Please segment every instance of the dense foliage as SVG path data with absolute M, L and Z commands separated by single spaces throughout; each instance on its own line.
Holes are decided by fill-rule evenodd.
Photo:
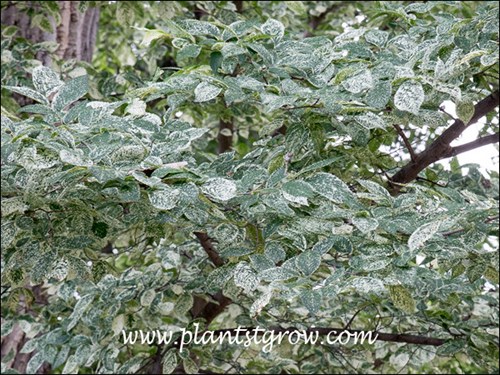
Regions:
M 16 38 L 14 28 L 3 29 L 2 41 L 2 338 L 18 324 L 29 339 L 21 350 L 32 355 L 26 372 L 33 373 L 45 362 L 56 373 L 130 373 L 146 371 L 160 361 L 164 373 L 183 368 L 188 373 L 207 371 L 238 373 L 426 373 L 498 372 L 498 173 L 481 174 L 476 165 L 461 166 L 453 157 L 450 170 L 432 164 L 407 184 L 390 183 L 390 178 L 411 160 L 398 128 L 417 151 L 422 151 L 454 121 L 440 108 L 445 100 L 456 104 L 458 120 L 466 124 L 478 113 L 477 103 L 492 95 L 498 103 L 498 2 L 242 2 L 206 2 L 121 2 L 101 5 L 102 24 L 93 65 L 55 60 L 51 68 L 36 63 L 36 49 L 54 47 L 49 44 L 33 46 Z M 369 345 L 279 345 L 267 354 L 260 346 L 192 345 L 181 353 L 176 346 L 123 344 L 122 331 L 192 328 L 197 322 L 212 330 L 238 327 L 333 327 L 406 334 L 443 340 L 439 345 L 384 341 Z M 498 113 L 494 106 L 486 115 L 481 137 L 498 132 Z M 12 93 L 32 99 L 32 103 L 18 109 Z M 221 134 L 232 142 L 232 147 L 217 155 Z M 2 372 L 8 371 L 14 350 L 2 356 Z M 205 303 L 221 307 L 216 316 L 206 315 Z

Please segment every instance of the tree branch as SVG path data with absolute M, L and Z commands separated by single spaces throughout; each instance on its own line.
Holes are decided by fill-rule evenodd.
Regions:
M 221 119 L 219 123 L 219 132 L 217 136 L 218 146 L 218 154 L 220 154 L 226 152 L 230 150 L 232 145 L 234 126 L 232 120 L 228 122 L 225 121 Z M 228 129 L 231 135 L 227 135 L 223 134 L 224 129 L 225 130 Z
M 411 144 L 408 139 L 399 125 L 395 124 L 393 125 L 397 132 L 403 140 L 404 143 L 410 154 L 410 157 L 413 163 L 416 159 L 416 155 Z
M 442 236 L 446 237 L 461 233 L 465 231 L 467 229 L 462 228 L 460 229 L 454 230 L 446 232 L 441 233 L 442 235 Z M 490 217 L 485 220 L 484 223 L 487 224 L 499 219 L 499 216 L 493 216 L 495 217 Z
M 191 315 L 195 318 L 201 317 L 205 319 L 207 325 L 229 305 L 233 302 L 231 299 L 226 297 L 220 291 L 212 296 L 215 302 L 209 302 L 203 298 L 196 296 L 191 311 Z M 209 258 L 216 267 L 221 267 L 225 263 L 218 253 L 215 249 L 209 236 L 203 232 L 193 232 L 199 241 Z
M 417 155 L 415 161 L 411 161 L 394 175 L 389 182 L 389 189 L 392 195 L 397 195 L 402 187 L 406 184 L 416 179 L 419 173 L 434 162 L 449 157 L 452 153 L 453 148 L 449 145 L 452 141 L 459 137 L 462 132 L 470 125 L 476 122 L 481 118 L 496 108 L 499 104 L 499 91 L 497 90 L 476 104 L 474 114 L 468 124 L 464 124 L 459 118 L 448 128 L 421 153 Z
M 221 267 L 224 263 L 224 261 L 219 255 L 213 246 L 213 245 L 210 238 L 207 234 L 208 233 L 200 232 L 194 232 L 195 236 L 197 237 L 200 242 L 200 243 L 207 254 L 209 258 L 216 267 Z
M 345 5 L 344 2 L 336 2 L 336 3 L 328 8 L 323 12 L 316 16 L 311 17 L 308 24 L 310 27 L 312 31 L 316 30 L 319 26 L 324 20 L 328 14 L 337 10 L 338 10 Z M 312 32 L 307 30 L 304 34 L 304 38 L 312 36 Z
M 446 155 L 448 157 L 454 156 L 474 149 L 480 147 L 484 146 L 488 144 L 497 143 L 500 141 L 500 133 L 496 133 L 490 135 L 479 138 L 474 141 L 461 145 L 454 147 L 450 149 L 450 155 Z

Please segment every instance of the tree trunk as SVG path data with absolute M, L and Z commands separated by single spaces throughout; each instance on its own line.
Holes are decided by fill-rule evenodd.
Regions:
M 54 41 L 59 44 L 56 54 L 59 58 L 66 60 L 71 59 L 75 59 L 91 63 L 97 32 L 99 16 L 99 7 L 88 8 L 83 14 L 78 9 L 80 1 L 59 1 L 58 3 L 61 20 L 60 24 L 56 26 L 54 18 L 49 17 L 54 31 L 50 33 L 41 30 L 40 28 L 31 26 L 31 17 L 26 13 L 20 10 L 16 7 L 15 2 L 11 2 L 2 10 L 1 19 L 1 23 L 5 26 L 12 25 L 18 27 L 18 35 L 29 40 L 34 43 L 38 43 L 48 41 Z M 40 52 L 36 57 L 45 65 L 49 65 L 52 61 L 46 52 Z M 25 4 L 36 12 L 40 7 L 40 2 L 32 1 Z
M 14 26 L 18 28 L 17 36 L 22 37 L 34 43 L 50 41 L 55 41 L 59 46 L 55 53 L 57 57 L 63 60 L 75 59 L 81 61 L 91 62 L 95 45 L 99 18 L 99 7 L 90 7 L 83 13 L 78 11 L 80 1 L 58 1 L 59 10 L 61 22 L 57 26 L 53 17 L 48 17 L 52 25 L 53 32 L 49 33 L 31 25 L 31 17 L 24 11 L 19 10 L 16 6 L 17 2 L 9 1 L 6 6 L 2 7 L 1 18 L 2 26 Z M 23 354 L 19 352 L 27 340 L 25 334 L 17 323 L 11 333 L 2 338 L 1 345 L 1 354 L 2 358 L 13 349 L 16 353 L 9 364 L 14 369 L 22 373 L 26 373 L 26 365 L 35 352 Z M 46 297 L 41 288 L 37 287 L 31 287 L 36 299 L 35 303 L 46 304 Z M 51 58 L 47 52 L 39 52 L 36 57 L 42 64 L 47 66 L 51 64 Z M 22 5 L 34 11 L 34 14 L 40 13 L 40 2 L 30 1 Z M 30 103 L 26 97 L 14 94 L 14 98 L 22 106 Z M 33 311 L 29 311 L 21 300 L 19 306 L 20 313 L 28 313 L 35 315 Z M 45 363 L 39 368 L 38 373 L 46 373 L 50 372 L 50 367 Z

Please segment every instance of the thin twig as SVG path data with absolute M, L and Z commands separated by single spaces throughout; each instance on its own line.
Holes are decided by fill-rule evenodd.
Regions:
M 462 229 L 459 229 L 442 233 L 441 234 L 446 237 L 460 233 L 464 232 L 467 229 L 463 228 L 460 228 Z M 498 215 L 493 217 L 488 218 L 483 222 L 486 223 L 486 224 L 494 221 L 499 219 L 499 217 Z
M 412 162 L 416 162 L 416 155 L 411 144 L 408 139 L 399 125 L 395 124 L 393 124 L 393 125 L 397 132 L 401 137 L 402 138 L 404 143 L 410 154 L 410 157 Z

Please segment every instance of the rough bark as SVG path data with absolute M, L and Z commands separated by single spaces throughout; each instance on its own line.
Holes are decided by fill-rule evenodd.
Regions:
M 57 57 L 65 60 L 74 59 L 82 61 L 91 62 L 95 45 L 99 16 L 99 8 L 88 8 L 84 13 L 80 13 L 78 9 L 79 1 L 58 1 L 61 18 L 61 23 L 57 26 L 54 19 L 50 19 L 53 29 L 52 33 L 45 32 L 37 27 L 32 27 L 30 15 L 21 11 L 15 6 L 16 2 L 10 1 L 2 8 L 1 17 L 1 23 L 5 26 L 13 25 L 18 28 L 18 36 L 29 40 L 33 43 L 37 43 L 49 41 L 55 41 L 59 46 L 55 53 Z M 1 354 L 2 358 L 12 350 L 17 352 L 9 365 L 20 373 L 25 373 L 28 361 L 36 353 L 18 353 L 27 340 L 26 336 L 19 326 L 15 325 L 11 333 L 2 338 L 1 347 Z M 46 304 L 46 296 L 39 287 L 31 287 L 37 303 Z M 51 64 L 51 58 L 47 52 L 39 52 L 36 57 L 42 64 L 47 66 Z M 32 1 L 24 4 L 33 10 L 35 15 L 40 8 L 40 2 Z M 35 317 L 35 312 L 29 310 L 21 300 L 19 306 L 20 314 L 29 313 Z M 17 101 L 22 106 L 30 103 L 30 99 L 14 94 Z M 50 369 L 45 363 L 38 371 L 38 373 L 49 373 Z
M 95 7 L 89 7 L 84 13 L 80 13 L 78 9 L 79 1 L 58 1 L 61 18 L 61 22 L 58 26 L 53 19 L 50 20 L 54 31 L 51 33 L 45 32 L 36 27 L 31 27 L 31 19 L 29 15 L 21 11 L 15 6 L 15 2 L 11 2 L 2 10 L 1 21 L 2 25 L 12 25 L 18 27 L 18 35 L 29 40 L 34 43 L 38 43 L 46 41 L 54 41 L 60 44 L 55 54 L 62 59 L 76 59 L 82 61 L 91 62 L 97 33 L 99 14 L 99 8 Z M 45 52 L 40 52 L 36 57 L 45 65 L 49 65 L 51 62 L 50 56 Z M 38 2 L 33 1 L 27 3 L 30 8 L 37 11 L 40 6 Z

